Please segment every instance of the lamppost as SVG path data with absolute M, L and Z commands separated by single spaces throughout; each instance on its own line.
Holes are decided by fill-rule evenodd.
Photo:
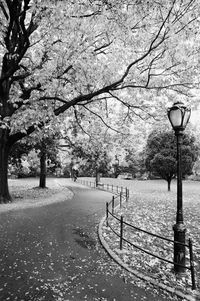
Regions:
M 186 127 L 190 117 L 191 109 L 187 107 L 181 102 L 176 102 L 172 107 L 168 109 L 168 117 L 175 133 L 177 141 L 177 204 L 176 223 L 173 227 L 174 233 L 174 269 L 175 273 L 184 273 L 185 269 L 185 236 L 186 228 L 183 221 L 183 215 L 182 192 L 182 181 L 181 152 L 181 148 L 183 136 L 183 133 Z

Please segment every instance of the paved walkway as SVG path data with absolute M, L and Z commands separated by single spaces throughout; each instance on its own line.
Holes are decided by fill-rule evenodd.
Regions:
M 72 199 L 41 207 L 36 207 L 0 213 L 0 268 L 1 272 L 0 281 L 0 301 L 65 301 L 69 300 L 82 301 L 86 300 L 91 301 L 98 300 L 119 301 L 140 300 L 159 301 L 170 300 L 162 295 L 154 295 L 152 288 L 142 287 L 142 283 L 138 280 L 131 277 L 116 264 L 107 254 L 98 242 L 97 231 L 98 224 L 105 211 L 105 202 L 111 199 L 111 194 L 101 191 L 96 191 L 75 183 L 69 181 L 65 184 L 73 191 L 74 195 Z

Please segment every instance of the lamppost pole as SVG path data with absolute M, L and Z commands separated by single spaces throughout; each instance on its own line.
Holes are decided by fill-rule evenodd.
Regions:
M 177 206 L 176 219 L 176 223 L 173 227 L 174 233 L 174 269 L 175 273 L 184 273 L 185 269 L 184 267 L 185 265 L 185 236 L 186 228 L 183 221 L 183 208 L 182 187 L 182 150 L 181 150 L 183 135 L 183 131 L 177 130 L 176 129 L 175 133 L 177 140 Z M 181 265 L 176 265 L 179 264 Z
M 177 141 L 177 206 L 176 219 L 176 223 L 173 227 L 174 233 L 174 272 L 180 274 L 185 272 L 185 236 L 186 228 L 183 221 L 183 217 L 182 184 L 182 153 L 181 149 L 183 137 L 183 133 L 189 120 L 191 112 L 191 109 L 185 106 L 180 102 L 176 102 L 172 107 L 168 109 L 168 117 L 172 126 L 174 130 Z
M 182 145 L 183 133 L 179 131 L 176 131 L 175 133 L 177 140 L 177 210 L 176 223 L 183 223 L 183 215 L 182 198 L 182 148 L 181 150 Z

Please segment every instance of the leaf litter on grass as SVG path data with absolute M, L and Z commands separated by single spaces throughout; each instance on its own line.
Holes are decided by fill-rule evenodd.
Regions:
M 137 190 L 137 180 L 130 187 L 130 199 L 128 203 L 124 203 L 122 208 L 116 208 L 114 213 L 118 216 L 123 215 L 125 222 L 141 229 L 173 240 L 173 232 L 172 228 L 175 223 L 176 213 L 176 200 L 177 196 L 175 190 L 171 193 L 159 190 L 153 190 L 152 187 L 148 190 L 149 180 L 145 184 L 146 188 L 142 191 Z M 116 236 L 109 227 L 103 226 L 103 235 L 109 246 L 120 258 L 124 262 L 132 268 L 137 270 L 160 281 L 160 278 L 164 284 L 186 291 L 186 290 L 192 293 L 191 288 L 191 273 L 187 270 L 184 278 L 177 280 L 172 270 L 173 265 L 158 259 L 139 250 L 128 244 L 123 243 L 124 252 L 119 252 L 119 237 Z M 184 210 L 184 221 L 187 229 L 186 236 L 186 243 L 190 237 L 193 242 L 193 248 L 195 263 L 196 279 L 198 290 L 200 286 L 199 280 L 200 274 L 200 230 L 199 226 L 200 222 L 200 206 L 199 195 L 200 189 L 196 186 L 192 193 L 187 186 L 184 192 L 184 200 L 183 204 Z M 173 243 L 168 242 L 152 236 L 125 225 L 123 229 L 124 236 L 127 240 L 151 253 L 155 254 L 165 259 L 173 261 Z M 109 216 L 109 225 L 119 234 L 120 228 L 119 221 Z M 187 250 L 186 257 L 186 263 L 189 267 L 189 253 Z M 191 185 L 196 185 L 192 183 Z
M 65 201 L 72 198 L 73 194 L 66 186 L 64 179 L 57 178 L 47 179 L 47 188 L 43 189 L 36 186 L 39 184 L 37 177 L 25 179 L 9 179 L 9 187 L 10 193 L 13 199 L 13 202 L 4 204 L 1 204 L 0 209 L 0 213 L 9 211 L 33 207 L 37 207 L 46 205 L 51 204 L 57 202 Z

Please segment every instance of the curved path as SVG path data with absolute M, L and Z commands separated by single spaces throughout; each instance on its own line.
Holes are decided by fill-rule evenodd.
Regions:
M 29 208 L 0 213 L 0 268 L 1 272 L 0 281 L 0 300 L 5 301 L 64 301 L 105 300 L 114 301 L 144 300 L 159 301 L 170 300 L 167 296 L 153 294 L 151 290 L 146 286 L 142 286 L 142 282 L 129 276 L 129 274 L 122 270 L 107 254 L 98 242 L 97 231 L 98 224 L 105 211 L 105 202 L 111 199 L 111 194 L 101 191 L 92 190 L 79 184 L 73 183 L 67 180 L 66 185 L 74 194 L 72 199 L 40 207 Z

